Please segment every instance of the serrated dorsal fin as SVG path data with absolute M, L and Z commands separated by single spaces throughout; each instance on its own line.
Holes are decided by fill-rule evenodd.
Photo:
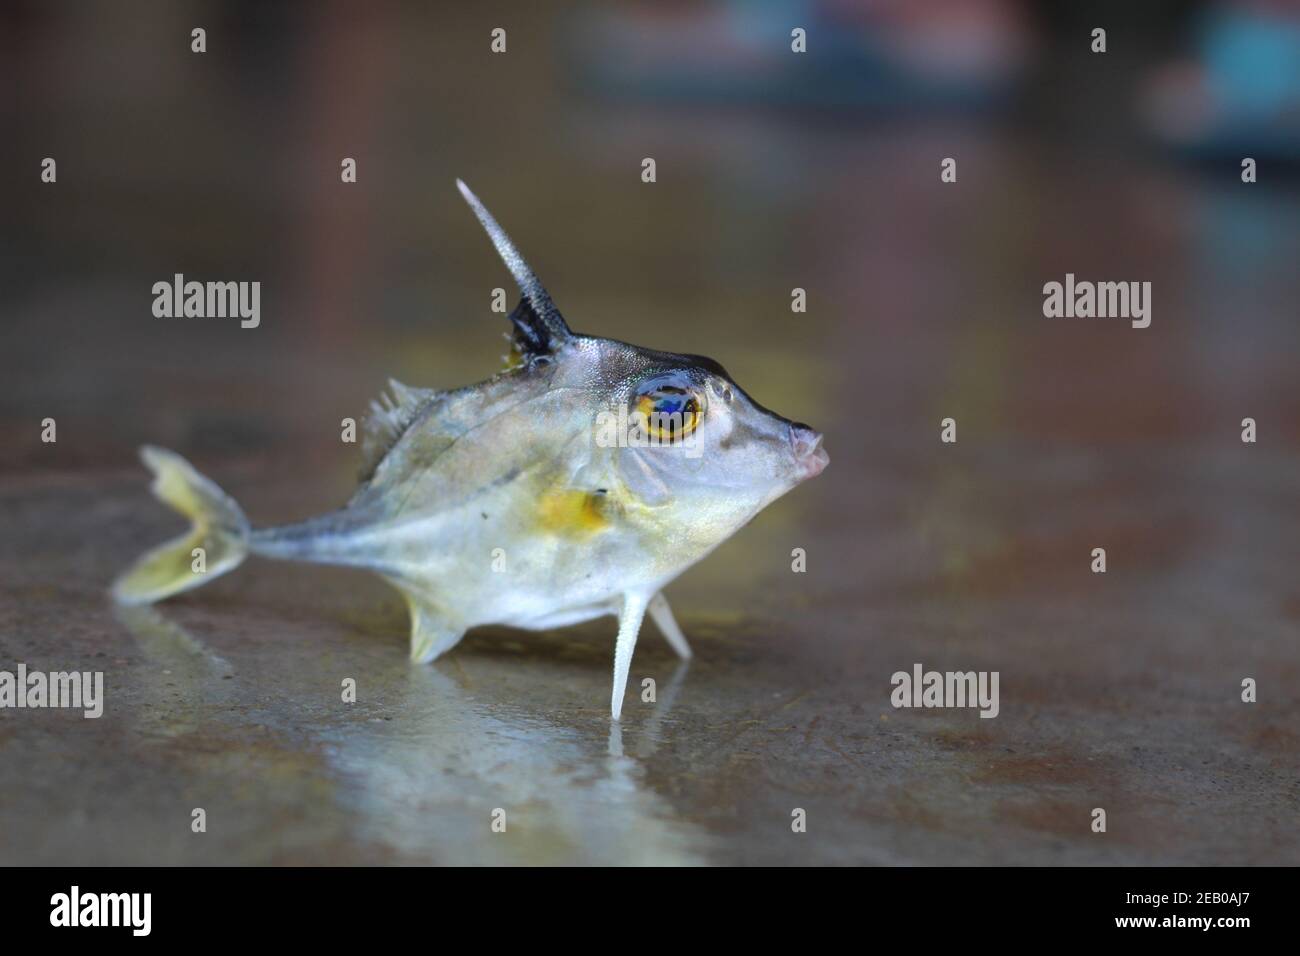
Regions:
M 388 451 L 396 444 L 428 402 L 438 394 L 436 390 L 409 386 L 390 378 L 387 391 L 371 402 L 370 414 L 363 425 L 361 482 L 369 480 Z

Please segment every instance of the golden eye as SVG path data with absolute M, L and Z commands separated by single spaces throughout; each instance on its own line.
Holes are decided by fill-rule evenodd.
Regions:
M 685 389 L 673 386 L 661 386 L 637 397 L 635 412 L 647 435 L 654 440 L 670 444 L 689 435 L 695 430 L 703 416 L 702 406 L 697 397 Z

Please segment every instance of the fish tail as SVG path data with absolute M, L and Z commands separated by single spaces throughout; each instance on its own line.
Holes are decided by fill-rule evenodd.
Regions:
M 197 587 L 237 567 L 248 554 L 250 530 L 248 522 L 239 506 L 214 483 L 197 472 L 185 459 L 171 451 L 152 446 L 142 446 L 141 460 L 154 474 L 152 490 L 156 497 L 193 521 L 189 532 L 147 552 L 112 585 L 112 595 L 118 603 L 129 605 L 150 604 L 180 592 Z

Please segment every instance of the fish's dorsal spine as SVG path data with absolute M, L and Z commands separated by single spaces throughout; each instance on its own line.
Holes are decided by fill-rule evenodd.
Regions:
M 487 233 L 499 255 L 516 281 L 522 296 L 520 303 L 510 315 L 516 331 L 516 339 L 522 353 L 533 356 L 555 353 L 572 336 L 572 332 L 546 290 L 505 232 L 479 199 L 462 180 L 457 179 L 456 183 L 463 197 L 472 209 Z

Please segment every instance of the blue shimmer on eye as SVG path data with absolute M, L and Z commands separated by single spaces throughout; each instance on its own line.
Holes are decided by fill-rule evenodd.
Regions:
M 656 402 L 655 411 L 664 414 L 673 414 L 682 411 L 685 406 L 685 399 L 678 397 L 662 397 Z

